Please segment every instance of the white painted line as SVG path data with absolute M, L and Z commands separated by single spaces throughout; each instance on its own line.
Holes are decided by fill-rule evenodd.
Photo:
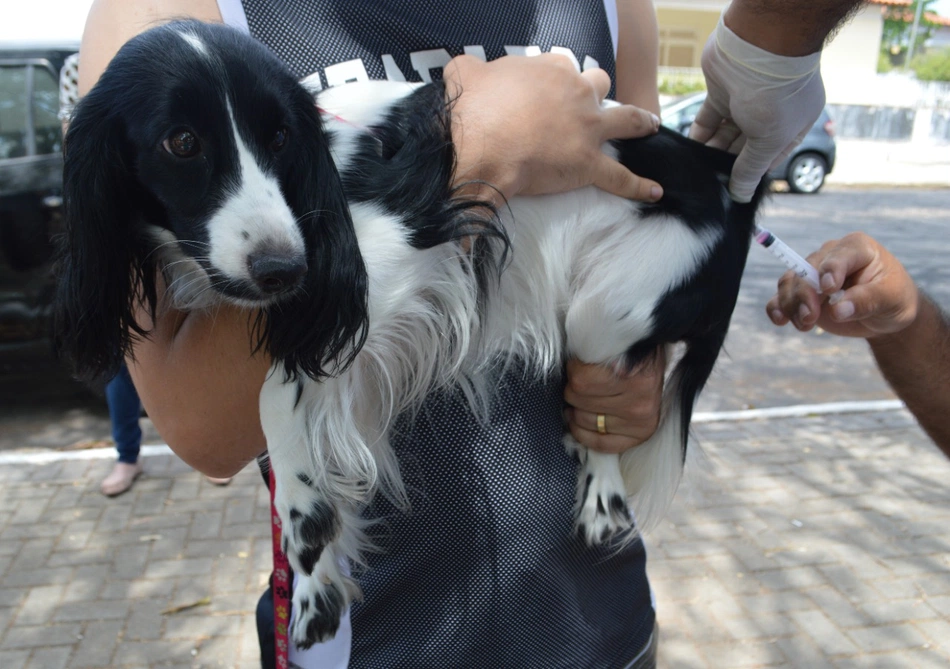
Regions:
M 901 400 L 879 400 L 877 401 L 853 401 L 816 404 L 808 404 L 735 411 L 713 412 L 697 412 L 693 414 L 692 422 L 699 423 L 757 420 L 773 418 L 803 417 L 817 415 L 859 413 L 869 413 L 900 410 L 906 408 Z
M 735 411 L 713 412 L 695 412 L 692 419 L 694 423 L 735 422 L 781 418 L 804 417 L 818 415 L 858 413 L 871 413 L 900 410 L 905 408 L 904 403 L 898 400 L 882 400 L 878 401 L 858 401 L 797 405 Z M 0 453 L 0 465 L 17 464 L 31 464 L 35 465 L 72 460 L 108 459 L 117 457 L 115 449 L 110 447 L 84 450 L 66 451 L 51 450 L 31 453 Z M 173 454 L 171 450 L 165 443 L 158 445 L 142 445 L 140 452 L 141 457 L 150 457 Z
M 74 460 L 112 459 L 116 458 L 116 451 L 114 447 L 67 451 L 48 450 L 43 452 L 21 453 L 0 453 L 0 465 L 11 464 L 46 464 L 56 462 Z M 171 448 L 164 444 L 159 445 L 143 445 L 140 450 L 140 456 L 147 457 L 172 454 Z

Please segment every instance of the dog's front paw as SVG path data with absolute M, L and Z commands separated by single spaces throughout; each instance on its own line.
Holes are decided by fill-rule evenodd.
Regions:
M 282 528 L 282 549 L 295 572 L 305 576 L 311 575 L 326 546 L 338 536 L 341 528 L 340 516 L 335 506 L 315 489 L 301 476 L 287 480 L 279 480 L 275 494 L 275 506 L 281 520 Z
M 318 567 L 310 576 L 298 576 L 293 598 L 294 618 L 289 631 L 291 640 L 300 650 L 310 648 L 313 644 L 325 641 L 334 637 L 338 630 L 342 615 L 348 603 L 347 587 L 343 578 L 325 572 Z
M 589 545 L 595 545 L 623 535 L 629 535 L 633 529 L 632 519 L 626 504 L 624 483 L 620 473 L 618 456 L 589 451 L 579 472 L 576 504 L 577 512 L 577 530 L 585 539 Z

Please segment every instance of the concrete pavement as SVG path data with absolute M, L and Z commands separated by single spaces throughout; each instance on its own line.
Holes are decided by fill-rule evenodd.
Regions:
M 950 667 L 950 462 L 931 444 L 904 410 L 697 424 L 690 468 L 668 521 L 648 539 L 649 568 L 658 600 L 661 667 Z M 255 667 L 258 661 L 253 611 L 270 569 L 267 494 L 254 467 L 242 472 L 228 488 L 214 487 L 170 454 L 145 458 L 146 474 L 129 494 L 109 501 L 98 494 L 98 482 L 112 462 L 106 459 L 32 464 L 0 464 L 0 667 Z

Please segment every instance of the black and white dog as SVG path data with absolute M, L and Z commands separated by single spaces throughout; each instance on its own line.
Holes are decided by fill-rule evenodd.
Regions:
M 136 336 L 147 336 L 133 317 L 139 301 L 154 310 L 160 271 L 172 303 L 184 310 L 204 309 L 226 300 L 259 311 L 259 343 L 274 361 L 259 403 L 276 485 L 276 507 L 283 524 L 286 552 L 298 576 L 292 639 L 302 647 L 335 634 L 341 611 L 359 591 L 339 567 L 344 558 L 358 562 L 365 545 L 360 509 L 377 490 L 405 501 L 387 434 L 396 414 L 414 408 L 433 389 L 458 385 L 468 393 L 474 411 L 490 410 L 489 381 L 500 366 L 518 357 L 539 377 L 559 373 L 566 357 L 630 368 L 659 347 L 683 341 L 685 351 L 666 383 L 660 428 L 648 442 L 620 457 L 590 453 L 566 437 L 581 461 L 577 497 L 578 528 L 591 543 L 630 535 L 629 501 L 640 528 L 653 524 L 668 507 L 682 472 L 692 407 L 719 354 L 734 309 L 760 195 L 749 205 L 732 204 L 723 185 L 733 159 L 669 132 L 605 147 L 633 171 L 662 183 L 666 195 L 656 204 L 637 204 L 589 187 L 561 195 L 515 198 L 497 216 L 483 203 L 460 197 L 453 189 L 454 150 L 451 143 L 449 105 L 442 87 L 381 82 L 341 86 L 318 94 L 323 118 L 310 95 L 263 46 L 230 28 L 181 21 L 151 30 L 126 43 L 76 112 L 67 135 L 65 173 L 66 233 L 62 248 L 56 318 L 60 347 L 84 377 L 115 373 Z

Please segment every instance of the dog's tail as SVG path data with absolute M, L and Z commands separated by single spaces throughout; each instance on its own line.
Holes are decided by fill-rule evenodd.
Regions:
M 695 401 L 712 372 L 725 336 L 724 332 L 691 342 L 667 381 L 663 396 L 660 425 L 652 437 L 644 443 L 625 452 L 620 459 L 621 472 L 638 531 L 647 532 L 656 527 L 668 510 L 681 479 L 684 466 L 691 418 Z

